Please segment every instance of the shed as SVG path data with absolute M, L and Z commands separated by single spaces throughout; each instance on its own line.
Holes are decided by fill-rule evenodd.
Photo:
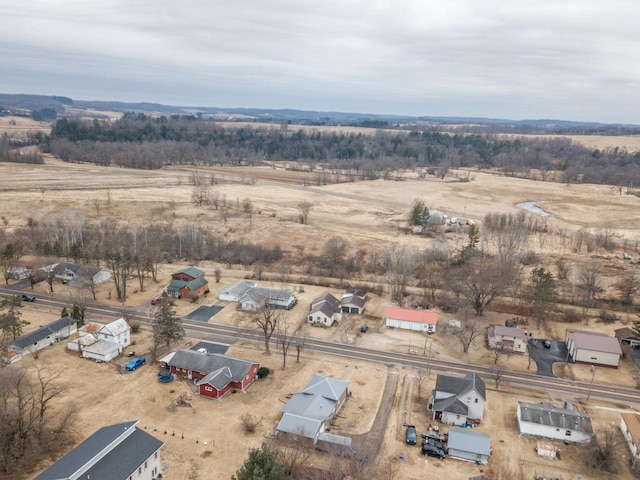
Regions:
M 621 416 L 620 428 L 633 458 L 636 462 L 640 461 L 640 415 L 633 413 L 623 413 Z
M 567 329 L 567 344 L 569 356 L 572 361 L 606 366 L 617 367 L 622 353 L 618 340 L 603 333 L 597 332 Z
M 351 437 L 333 434 L 325 432 L 322 432 L 318 434 L 315 447 L 319 450 L 329 454 L 347 457 L 354 456 L 355 451 Z
M 545 402 L 537 403 L 518 402 L 517 416 L 520 435 L 529 435 L 558 441 L 574 443 L 586 443 L 590 441 L 593 430 L 589 416 L 583 412 L 559 408 Z
M 433 333 L 436 331 L 437 319 L 437 313 L 424 310 L 417 310 L 394 307 L 388 307 L 386 311 L 386 326 L 392 328 L 396 328 Z
M 106 340 L 96 340 L 98 341 L 82 347 L 82 357 L 89 358 L 101 362 L 108 362 L 110 361 L 122 353 L 122 345 Z
M 536 448 L 536 452 L 538 456 L 548 459 L 552 459 L 552 460 L 557 458 L 557 447 L 553 443 L 546 441 L 542 440 L 538 440 Z
M 448 434 L 448 456 L 464 460 L 486 465 L 491 453 L 491 444 L 489 434 L 474 431 L 470 429 L 454 428 L 450 428 Z

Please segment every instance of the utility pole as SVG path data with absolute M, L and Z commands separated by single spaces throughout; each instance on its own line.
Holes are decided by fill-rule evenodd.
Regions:
M 594 381 L 595 374 L 596 370 L 596 367 L 593 365 L 591 365 L 592 372 L 592 376 L 588 392 L 588 395 L 586 400 L 587 404 L 589 401 L 592 388 Z

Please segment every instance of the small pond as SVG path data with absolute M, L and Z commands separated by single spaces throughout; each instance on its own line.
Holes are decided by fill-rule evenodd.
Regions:
M 545 201 L 531 201 L 529 202 L 523 202 L 516 205 L 517 207 L 525 210 L 530 213 L 544 217 L 552 218 L 556 216 L 549 212 L 545 211 L 537 206 L 546 203 Z

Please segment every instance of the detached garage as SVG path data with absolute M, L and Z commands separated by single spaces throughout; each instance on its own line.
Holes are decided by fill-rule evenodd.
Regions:
M 435 333 L 437 322 L 437 313 L 428 311 L 407 309 L 396 307 L 388 307 L 386 313 L 386 326 L 392 328 L 397 328 L 430 333 Z
M 567 343 L 569 356 L 573 362 L 588 363 L 594 365 L 601 365 L 615 367 L 617 368 L 622 352 L 618 340 L 603 333 L 573 330 L 569 329 L 567 332 Z

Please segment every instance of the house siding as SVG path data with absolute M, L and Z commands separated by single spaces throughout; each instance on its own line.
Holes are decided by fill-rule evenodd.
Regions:
M 520 408 L 517 411 L 517 417 L 521 436 L 522 435 L 528 435 L 536 437 L 540 437 L 563 442 L 580 443 L 585 443 L 590 441 L 590 435 L 584 432 L 547 425 L 523 421 L 520 414 Z
M 419 331 L 433 333 L 436 331 L 436 325 L 420 322 L 414 322 L 406 320 L 402 320 L 387 318 L 386 321 L 386 326 L 392 328 L 407 329 L 405 330 Z
M 451 448 L 449 448 L 447 452 L 449 456 L 468 461 L 482 463 L 480 464 L 486 465 L 488 462 L 488 455 L 478 454 L 462 450 Z
M 637 445 L 635 444 L 631 434 L 623 417 L 620 424 L 620 429 L 622 433 L 626 443 L 632 455 L 636 460 L 640 460 L 640 452 Z

